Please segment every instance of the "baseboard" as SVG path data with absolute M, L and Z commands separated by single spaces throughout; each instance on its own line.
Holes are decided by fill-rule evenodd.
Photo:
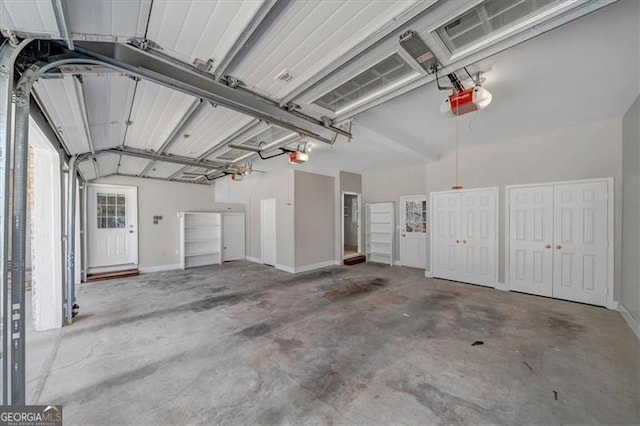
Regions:
M 425 270 L 424 275 L 425 277 L 429 278 L 433 278 L 433 273 L 432 275 L 431 271 Z
M 298 267 L 294 268 L 295 272 L 293 273 L 298 273 L 307 272 L 318 269 L 324 268 L 330 266 L 339 265 L 340 263 L 339 261 L 331 260 L 315 264 Z
M 402 264 L 400 260 L 395 260 L 394 262 L 394 266 L 402 266 Z
M 618 310 L 623 318 L 627 323 L 634 333 L 640 341 L 640 322 L 634 319 L 633 317 L 621 303 Z
M 292 273 L 294 274 L 296 272 L 294 267 L 278 264 L 276 264 L 275 267 L 277 269 L 286 272 Z
M 509 289 L 506 283 L 502 282 L 497 282 L 494 288 L 497 290 L 505 291 L 509 291 Z
M 245 256 L 245 259 L 248 261 L 256 263 L 262 264 L 262 260 L 263 259 L 250 256 Z
M 181 269 L 181 264 L 177 263 L 179 264 L 172 264 L 155 266 L 145 267 L 139 267 L 138 269 L 141 274 L 147 273 L 160 272 L 176 270 Z

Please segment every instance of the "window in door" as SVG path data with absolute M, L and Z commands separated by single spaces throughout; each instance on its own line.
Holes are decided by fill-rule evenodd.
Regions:
M 407 200 L 405 203 L 405 232 L 415 232 L 426 233 L 426 200 L 420 201 L 411 201 Z
M 126 198 L 124 194 L 98 193 L 97 196 L 97 229 L 103 229 L 126 228 Z

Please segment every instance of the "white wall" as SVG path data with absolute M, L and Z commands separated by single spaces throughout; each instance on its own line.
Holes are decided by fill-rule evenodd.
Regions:
M 176 266 L 180 263 L 179 252 L 179 222 L 178 213 L 184 211 L 245 211 L 242 205 L 218 203 L 214 202 L 213 190 L 211 186 L 190 184 L 120 176 L 111 176 L 99 180 L 94 183 L 112 184 L 134 186 L 138 187 L 138 237 L 139 267 L 142 272 L 146 268 L 151 268 Z M 156 214 L 164 217 L 158 224 L 153 224 L 153 218 Z
M 383 202 L 394 201 L 396 206 L 396 224 L 394 248 L 394 260 L 399 261 L 399 234 L 398 230 L 399 218 L 399 206 L 400 196 L 407 195 L 417 195 L 426 194 L 426 164 L 417 164 L 406 167 L 363 174 L 362 179 L 363 198 L 365 203 Z
M 622 193 L 621 189 L 622 143 L 622 124 L 620 119 L 611 119 L 528 137 L 502 141 L 487 145 L 468 148 L 460 151 L 460 170 L 461 182 L 466 189 L 496 186 L 500 187 L 500 258 L 499 280 L 504 283 L 504 186 L 512 184 L 541 183 L 547 182 L 602 177 L 614 177 L 615 211 L 615 266 L 615 282 L 614 301 L 620 297 L 621 261 L 621 219 Z M 450 190 L 454 182 L 455 157 L 452 152 L 443 156 L 438 162 L 426 164 L 426 192 Z M 429 258 L 426 269 L 430 269 Z
M 640 330 L 640 182 L 640 98 L 639 96 L 623 118 L 622 143 L 623 160 L 622 169 L 622 225 L 623 229 L 622 244 L 622 275 L 620 303 L 633 318 L 636 325 L 636 330 Z

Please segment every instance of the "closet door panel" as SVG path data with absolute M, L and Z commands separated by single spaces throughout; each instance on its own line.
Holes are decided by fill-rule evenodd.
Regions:
M 509 269 L 508 286 L 511 290 L 552 297 L 553 291 L 553 185 L 518 188 L 511 188 L 508 193 L 509 201 L 509 246 L 508 261 Z
M 433 195 L 433 202 L 431 214 L 433 215 L 432 226 L 433 251 L 432 256 L 432 273 L 434 277 L 444 278 L 454 280 L 460 280 L 461 275 L 460 273 L 461 265 L 459 252 L 460 250 L 459 238 L 460 206 L 460 193 L 443 193 Z
M 574 184 L 558 185 L 554 186 L 554 263 L 553 296 L 558 298 L 606 306 L 607 282 L 607 265 L 608 229 L 607 206 L 608 188 L 606 182 L 588 182 Z
M 463 281 L 482 285 L 495 286 L 497 279 L 496 261 L 497 257 L 497 245 L 496 240 L 497 230 L 496 221 L 497 213 L 496 204 L 498 195 L 495 189 L 466 191 L 461 193 L 461 221 L 460 240 Z

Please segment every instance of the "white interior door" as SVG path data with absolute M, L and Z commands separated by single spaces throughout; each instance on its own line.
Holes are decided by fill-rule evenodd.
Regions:
M 276 266 L 276 199 L 265 199 L 261 201 L 261 243 L 262 263 L 273 266 Z
M 245 258 L 245 221 L 244 214 L 240 213 L 226 213 L 222 215 L 223 229 L 223 241 L 222 260 L 227 261 L 240 260 Z
M 553 295 L 553 185 L 532 187 L 512 188 L 508 190 L 509 204 L 509 251 L 508 255 L 509 269 L 508 286 L 510 290 L 518 291 L 550 297 Z
M 87 218 L 88 244 L 88 267 L 97 268 L 121 266 L 128 268 L 138 263 L 137 242 L 137 187 L 96 185 L 88 185 L 87 200 L 88 213 Z
M 459 274 L 461 281 L 495 287 L 497 279 L 497 257 L 498 253 L 497 238 L 497 211 L 498 189 L 492 189 L 465 191 L 461 192 L 460 229 L 458 241 L 460 259 L 459 264 Z
M 554 258 L 553 297 L 599 305 L 606 305 L 607 289 L 607 271 L 608 227 L 607 208 L 608 186 L 606 181 L 555 185 L 554 190 Z
M 403 266 L 426 269 L 426 246 L 427 242 L 426 233 L 426 213 L 427 205 L 426 196 L 404 196 L 400 198 L 400 261 Z
M 459 239 L 459 219 L 461 204 L 461 200 L 460 193 L 434 193 L 432 196 L 432 209 L 431 213 L 432 221 L 432 240 L 431 267 L 433 276 L 453 280 L 460 280 L 459 267 L 459 256 L 458 252 L 460 248 Z

